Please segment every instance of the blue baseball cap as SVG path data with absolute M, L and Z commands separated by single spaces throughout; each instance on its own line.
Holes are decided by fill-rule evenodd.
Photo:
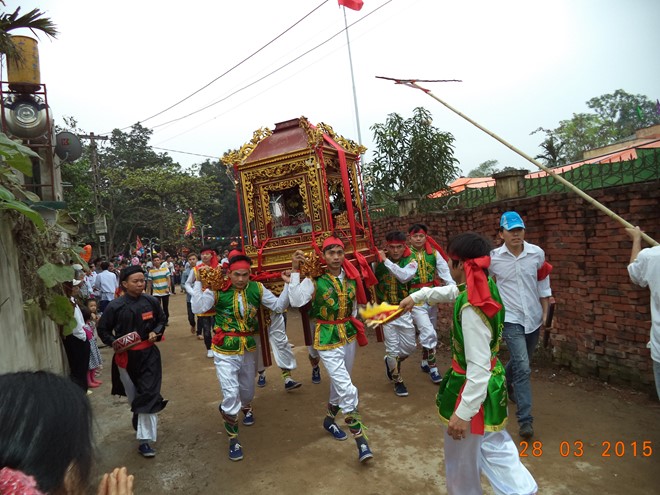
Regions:
M 508 211 L 503 214 L 500 221 L 500 227 L 508 231 L 517 228 L 525 228 L 525 225 L 522 219 L 518 213 L 513 211 Z

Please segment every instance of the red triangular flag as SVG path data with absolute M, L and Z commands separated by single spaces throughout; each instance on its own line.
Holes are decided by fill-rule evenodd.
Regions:
M 344 6 L 350 9 L 358 11 L 363 7 L 364 2 L 361 0 L 338 0 L 338 4 L 341 6 Z

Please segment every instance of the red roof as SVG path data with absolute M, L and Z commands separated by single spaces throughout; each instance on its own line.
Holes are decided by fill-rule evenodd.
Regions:
M 656 149 L 660 148 L 660 139 L 650 139 L 646 142 L 644 142 L 599 156 L 551 169 L 554 173 L 560 174 L 586 164 L 603 163 L 613 163 L 637 159 L 637 149 Z M 492 177 L 470 178 L 461 177 L 450 184 L 449 186 L 455 194 L 461 192 L 467 188 L 480 188 L 494 186 L 496 181 Z M 541 177 L 548 175 L 545 171 L 541 170 L 525 175 L 525 179 L 529 179 Z M 436 198 L 448 194 L 442 190 L 429 195 L 429 198 Z

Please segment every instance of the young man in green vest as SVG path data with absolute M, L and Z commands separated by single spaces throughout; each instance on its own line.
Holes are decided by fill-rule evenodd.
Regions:
M 314 331 L 314 345 L 328 373 L 330 381 L 330 395 L 326 415 L 323 426 L 336 440 L 346 440 L 348 435 L 335 424 L 335 416 L 342 410 L 347 424 L 356 441 L 359 462 L 370 460 L 373 456 L 368 444 L 358 407 L 358 389 L 352 384 L 351 373 L 354 362 L 357 344 L 366 345 L 363 323 L 356 319 L 357 311 L 357 302 L 366 303 L 366 298 L 360 277 L 356 268 L 345 259 L 344 244 L 338 237 L 330 236 L 322 244 L 322 256 L 327 265 L 326 272 L 318 278 L 305 278 L 300 280 L 300 266 L 305 260 L 304 252 L 299 250 L 294 253 L 292 260 L 292 270 L 289 288 L 289 295 L 292 307 L 301 307 L 311 301 L 310 317 L 315 320 Z
M 242 447 L 238 439 L 238 411 L 244 412 L 243 425 L 252 426 L 255 421 L 251 402 L 254 396 L 257 360 L 258 318 L 259 308 L 263 306 L 274 312 L 281 313 L 289 306 L 288 283 L 278 298 L 261 283 L 250 280 L 251 258 L 239 253 L 229 259 L 228 273 L 229 281 L 221 290 L 202 289 L 202 281 L 195 281 L 191 305 L 194 313 L 203 313 L 215 306 L 214 335 L 212 339 L 212 348 L 215 368 L 222 392 L 223 399 L 219 407 L 229 439 L 229 459 L 236 462 L 243 458 Z
M 531 495 L 537 492 L 536 482 L 520 461 L 518 449 L 505 428 L 507 417 L 507 394 L 504 368 L 497 357 L 504 324 L 504 309 L 495 282 L 486 275 L 490 262 L 491 242 L 472 231 L 457 236 L 448 243 L 451 275 L 458 285 L 439 287 L 425 287 L 405 298 L 399 305 L 409 311 L 419 302 L 433 304 L 454 302 L 453 327 L 450 332 L 452 356 L 452 365 L 445 375 L 440 385 L 436 400 L 441 421 L 446 425 L 444 440 L 446 476 L 448 494 L 453 495 L 482 492 L 480 478 L 481 472 L 488 478 L 496 493 Z
M 411 254 L 405 262 L 417 262 L 417 271 L 410 281 L 410 294 L 421 289 L 437 285 L 436 281 L 441 280 L 447 285 L 453 285 L 454 281 L 451 276 L 443 250 L 428 234 L 428 227 L 423 224 L 413 224 L 408 231 L 411 248 Z M 437 308 L 421 301 L 412 311 L 412 317 L 419 334 L 419 340 L 423 350 L 421 365 L 422 371 L 428 373 L 432 383 L 440 383 L 442 377 L 438 371 L 436 361 L 437 334 L 435 327 L 435 322 L 437 318 Z
M 377 264 L 374 271 L 378 282 L 375 288 L 378 301 L 396 305 L 409 294 L 409 286 L 408 282 L 416 272 L 417 266 L 415 262 L 409 262 L 410 251 L 406 244 L 406 233 L 398 231 L 393 231 L 386 234 L 387 253 L 379 251 L 381 262 Z M 416 350 L 415 329 L 411 315 L 407 312 L 394 320 L 383 325 L 383 331 L 386 354 L 384 358 L 387 378 L 394 383 L 394 391 L 397 396 L 404 397 L 409 394 L 401 375 L 401 363 Z

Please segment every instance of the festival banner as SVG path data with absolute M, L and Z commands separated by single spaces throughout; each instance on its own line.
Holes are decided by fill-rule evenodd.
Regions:
M 187 221 L 185 227 L 184 236 L 188 236 L 192 235 L 195 231 L 196 230 L 193 218 L 193 215 L 191 210 L 189 210 L 189 213 Z

